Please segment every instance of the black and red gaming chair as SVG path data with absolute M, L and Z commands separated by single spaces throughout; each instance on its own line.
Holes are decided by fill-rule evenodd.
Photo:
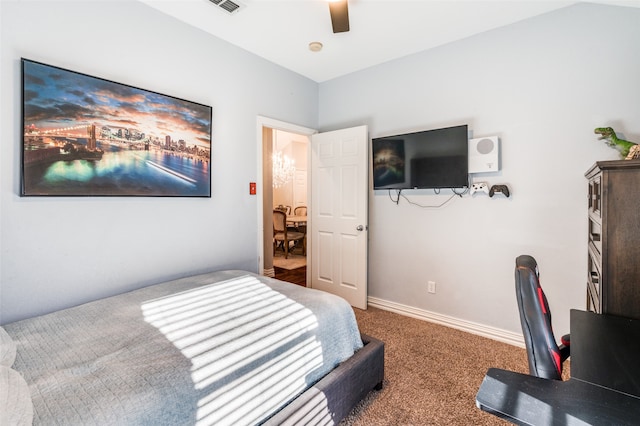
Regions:
M 562 364 L 570 356 L 569 335 L 562 336 L 562 344 L 558 346 L 554 337 L 551 320 L 551 314 L 546 297 L 540 285 L 538 268 L 536 260 L 528 255 L 522 255 L 516 258 L 515 280 L 516 294 L 520 314 L 520 318 L 528 357 L 529 371 L 531 375 L 543 378 L 562 380 Z

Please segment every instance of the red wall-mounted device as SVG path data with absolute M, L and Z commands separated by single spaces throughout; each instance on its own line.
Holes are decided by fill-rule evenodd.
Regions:
M 256 183 L 254 182 L 250 182 L 249 187 L 250 191 L 250 195 L 256 195 Z

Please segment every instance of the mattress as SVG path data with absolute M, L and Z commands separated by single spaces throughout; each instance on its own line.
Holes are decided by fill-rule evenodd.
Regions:
M 18 346 L 13 368 L 22 374 L 29 387 L 34 409 L 34 424 L 112 424 L 223 425 L 260 424 L 272 416 L 333 369 L 348 359 L 363 346 L 353 312 L 347 302 L 336 296 L 243 271 L 220 271 L 171 281 L 42 316 L 5 325 L 5 329 Z

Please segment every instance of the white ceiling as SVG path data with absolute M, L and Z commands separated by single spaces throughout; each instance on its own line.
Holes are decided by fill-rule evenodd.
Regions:
M 145 4 L 315 81 L 322 82 L 381 63 L 457 40 L 573 4 L 580 1 L 527 0 L 349 0 L 350 32 L 333 34 L 327 0 L 232 0 L 242 7 L 231 14 L 207 0 L 140 0 Z M 597 0 L 592 2 L 623 6 L 640 7 L 640 0 L 617 1 Z M 313 41 L 320 41 L 325 47 L 319 52 L 311 52 L 307 46 Z

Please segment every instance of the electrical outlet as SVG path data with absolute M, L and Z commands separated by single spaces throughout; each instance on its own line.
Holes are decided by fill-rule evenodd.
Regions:
M 435 294 L 436 292 L 436 283 L 433 281 L 428 281 L 428 287 L 427 289 L 429 293 L 431 293 Z

